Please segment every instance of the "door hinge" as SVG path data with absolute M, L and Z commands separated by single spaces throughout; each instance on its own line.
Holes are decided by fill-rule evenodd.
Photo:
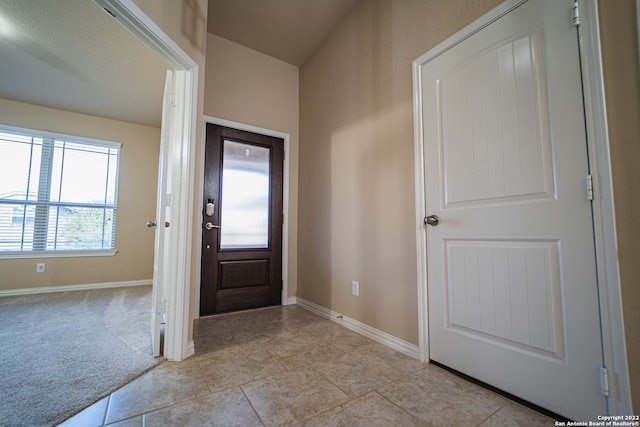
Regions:
M 177 105 L 177 97 L 175 93 L 172 93 L 170 96 L 169 103 L 171 107 L 175 108 Z
M 586 178 L 586 187 L 588 200 L 593 201 L 594 199 L 594 194 L 593 179 L 592 175 L 588 174 Z
M 574 27 L 578 27 L 580 24 L 580 17 L 579 4 L 577 0 L 575 1 L 574 2 L 572 16 L 572 23 Z
M 610 396 L 610 385 L 609 378 L 608 369 L 604 367 L 600 367 L 601 387 L 601 393 L 605 396 Z

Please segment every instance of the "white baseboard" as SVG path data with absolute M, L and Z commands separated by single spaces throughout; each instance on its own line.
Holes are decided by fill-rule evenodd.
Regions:
M 35 294 L 45 293 L 87 290 L 101 289 L 123 287 L 137 286 L 152 285 L 152 279 L 143 279 L 145 280 L 140 280 L 116 282 L 108 282 L 89 284 L 68 285 L 60 286 L 53 286 L 32 288 L 5 290 L 0 290 L 0 297 L 11 296 L 15 296 Z
M 297 298 L 295 297 L 288 297 L 284 303 L 283 305 L 296 305 L 297 302 Z
M 185 355 L 186 356 L 182 359 L 184 360 L 194 355 L 195 353 L 195 345 L 194 340 L 192 340 L 188 343 Z
M 419 349 L 417 345 L 408 342 L 382 331 L 316 304 L 305 300 L 301 298 L 296 298 L 296 302 L 300 307 L 308 310 L 320 316 L 333 321 L 351 330 L 376 341 L 408 356 L 419 359 Z

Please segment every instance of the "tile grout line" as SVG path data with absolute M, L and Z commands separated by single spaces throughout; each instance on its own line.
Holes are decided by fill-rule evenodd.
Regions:
M 135 417 L 142 416 L 144 420 L 148 414 L 173 407 L 193 401 L 202 398 L 209 396 L 217 392 L 212 392 L 210 387 L 207 381 L 205 379 L 205 383 L 209 392 L 205 394 L 199 396 L 195 396 L 191 398 L 177 401 L 158 407 L 146 412 L 137 413 L 122 419 L 115 420 L 109 424 L 117 423 L 135 418 Z M 193 361 L 198 364 L 198 368 L 201 369 L 198 359 Z M 110 394 L 109 401 L 112 399 Z M 105 416 L 105 423 L 106 421 L 106 414 Z M 174 363 L 180 363 L 179 361 Z
M 262 424 L 266 427 L 266 424 L 258 412 L 249 398 L 246 394 L 242 386 L 241 385 L 236 387 L 240 389 L 240 390 L 246 400 Z
M 305 422 L 313 419 L 331 411 L 341 408 L 345 406 L 353 401 L 357 399 L 358 398 L 351 399 L 349 400 L 333 407 L 327 409 L 302 420 L 299 422 Z M 346 395 L 350 397 L 349 395 L 345 393 L 345 395 Z M 337 386 L 336 387 L 339 389 Z
M 481 421 L 481 422 L 475 425 L 478 427 L 479 427 L 486 422 L 510 403 L 507 400 L 505 403 L 498 408 L 492 413 L 490 414 Z
M 111 400 L 113 393 L 110 393 L 108 398 L 106 407 L 103 415 L 102 418 L 101 426 L 104 426 L 106 423 L 107 417 L 111 404 Z
M 407 414 L 413 419 L 420 423 L 423 423 L 423 421 L 414 415 L 409 412 L 409 411 L 392 401 L 384 395 L 378 392 L 379 387 L 377 390 L 376 388 L 373 392 L 394 406 L 398 408 L 402 411 Z

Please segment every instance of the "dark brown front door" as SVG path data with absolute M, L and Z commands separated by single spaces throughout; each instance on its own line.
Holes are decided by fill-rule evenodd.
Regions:
M 204 186 L 202 217 L 203 231 L 202 248 L 200 306 L 200 315 L 205 315 L 280 304 L 282 287 L 283 160 L 284 156 L 284 143 L 282 139 L 207 123 L 206 135 Z

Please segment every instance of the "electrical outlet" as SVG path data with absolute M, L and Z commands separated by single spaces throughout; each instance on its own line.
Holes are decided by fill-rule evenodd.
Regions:
M 41 273 L 45 272 L 45 263 L 38 263 L 36 268 L 36 272 Z
M 357 281 L 352 281 L 352 295 L 355 296 L 359 296 L 359 282 Z

